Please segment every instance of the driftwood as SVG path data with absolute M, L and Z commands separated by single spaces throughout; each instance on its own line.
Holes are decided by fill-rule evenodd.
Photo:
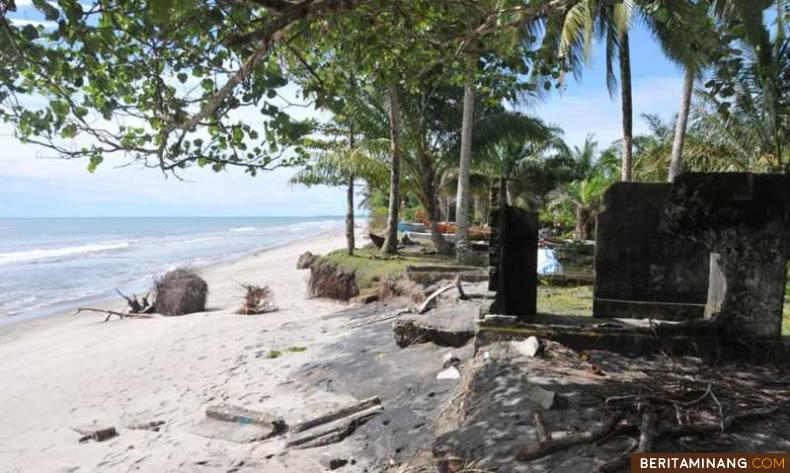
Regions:
M 461 279 L 459 275 L 452 284 L 449 284 L 438 289 L 428 296 L 422 304 L 418 307 L 417 312 L 418 314 L 422 314 L 428 311 L 430 305 L 442 294 L 454 288 L 456 288 L 459 292 L 461 299 L 466 299 L 468 298 L 463 289 L 461 283 Z
M 521 461 L 529 461 L 538 459 L 561 450 L 584 444 L 595 442 L 607 435 L 618 426 L 623 417 L 623 413 L 616 413 L 607 421 L 602 424 L 599 428 L 589 432 L 557 439 L 552 439 L 551 434 L 547 432 L 546 438 L 547 440 L 533 447 L 523 447 L 516 455 L 517 459 Z
M 296 433 L 310 429 L 319 425 L 325 424 L 356 413 L 363 411 L 381 404 L 379 397 L 372 397 L 360 401 L 350 406 L 344 407 L 323 415 L 295 424 L 290 428 L 290 432 Z
M 147 293 L 139 301 L 136 294 L 132 294 L 132 297 L 129 297 L 123 294 L 120 290 L 116 289 L 116 291 L 120 296 L 126 300 L 130 308 L 130 313 L 135 314 L 148 314 L 153 312 L 154 308 L 153 304 L 149 302 L 150 293 Z
M 79 308 L 75 311 L 74 315 L 78 314 L 85 311 L 101 313 L 107 315 L 103 322 L 107 322 L 113 315 L 117 316 L 121 319 L 128 318 L 151 318 L 152 316 L 147 314 L 127 313 L 103 309 L 84 307 L 83 308 Z
M 82 436 L 78 441 L 80 443 L 84 443 L 91 440 L 99 442 L 105 441 L 118 435 L 118 433 L 114 427 L 101 427 L 92 425 L 90 426 L 71 428 Z
M 286 447 L 299 449 L 316 447 L 338 442 L 354 432 L 357 427 L 383 410 L 382 405 L 373 405 L 373 406 L 345 417 L 326 424 L 321 424 L 308 430 L 301 435 L 293 437 L 286 442 Z

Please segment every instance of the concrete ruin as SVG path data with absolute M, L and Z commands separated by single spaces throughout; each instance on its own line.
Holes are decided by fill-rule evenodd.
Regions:
M 666 235 L 659 230 L 663 212 L 670 195 L 671 184 L 619 182 L 612 185 L 604 197 L 605 210 L 598 215 L 597 225 L 595 263 L 595 295 L 593 311 L 595 317 L 618 318 L 654 318 L 670 320 L 702 319 L 707 298 L 709 271 L 709 251 L 700 243 Z
M 682 320 L 706 317 L 715 320 L 730 333 L 746 338 L 763 337 L 779 337 L 790 240 L 790 176 L 780 175 L 740 173 L 711 174 L 689 173 L 681 176 L 672 184 L 617 183 L 605 195 L 606 211 L 599 215 L 593 316 Z
M 506 200 L 506 184 L 502 180 L 498 186 L 493 187 L 491 200 L 492 206 L 489 223 L 491 230 L 489 249 L 490 272 L 489 277 L 489 290 L 497 292 L 489 312 L 495 314 L 506 314 L 520 317 L 535 316 L 537 309 L 537 256 L 538 234 L 538 214 L 508 204 Z

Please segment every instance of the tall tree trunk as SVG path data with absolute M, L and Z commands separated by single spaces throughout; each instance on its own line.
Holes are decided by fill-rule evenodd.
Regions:
M 347 249 L 348 255 L 353 255 L 355 247 L 354 200 L 354 176 L 350 175 L 348 178 L 347 189 L 347 210 L 345 223 L 346 227 L 345 231 L 346 235 Z
M 673 182 L 677 176 L 681 175 L 683 165 L 682 156 L 692 96 L 693 87 L 695 76 L 693 67 L 685 67 L 682 93 L 679 112 L 677 118 L 670 162 L 668 176 L 668 181 Z
M 348 176 L 347 189 L 347 210 L 345 223 L 346 227 L 345 231 L 346 235 L 347 249 L 348 255 L 353 255 L 355 247 L 354 210 L 354 175 L 352 174 Z M 355 147 L 355 140 L 353 122 L 349 127 L 349 152 L 352 153 Z
M 400 131 L 400 110 L 397 90 L 393 85 L 387 88 L 387 94 L 389 113 L 390 141 L 391 155 L 390 182 L 389 202 L 387 228 L 384 245 L 382 245 L 381 252 L 385 254 L 396 254 L 397 250 L 397 228 L 399 217 L 400 193 L 399 194 L 400 178 L 400 162 L 401 154 Z
M 576 207 L 576 225 L 574 233 L 577 240 L 589 240 L 592 236 L 591 213 L 590 211 L 582 206 L 577 204 Z
M 447 256 L 452 255 L 452 247 L 445 239 L 443 235 L 439 230 L 438 224 L 439 210 L 439 203 L 435 191 L 429 190 L 427 198 L 428 198 L 427 206 L 429 225 L 429 229 L 431 240 L 435 247 L 438 254 Z
M 467 74 L 464 92 L 463 114 L 461 136 L 461 146 L 456 204 L 456 222 L 457 226 L 456 235 L 456 258 L 459 263 L 467 263 L 471 256 L 471 252 L 469 240 L 469 208 L 470 186 L 469 178 L 471 162 L 471 153 L 475 94 L 475 88 L 473 70 L 471 66 Z
M 628 181 L 632 180 L 632 148 L 633 134 L 632 130 L 633 114 L 632 99 L 631 76 L 629 38 L 628 31 L 624 29 L 620 34 L 619 59 L 621 90 L 622 122 L 622 129 L 623 133 L 622 148 L 621 181 Z

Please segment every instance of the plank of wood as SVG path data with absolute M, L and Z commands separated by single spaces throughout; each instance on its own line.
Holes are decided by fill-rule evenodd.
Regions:
M 290 432 L 295 433 L 310 429 L 319 425 L 325 424 L 362 411 L 381 404 L 380 398 L 376 396 L 356 402 L 352 405 L 341 408 L 305 421 L 300 422 L 290 427 Z
M 286 447 L 300 449 L 316 447 L 338 442 L 354 432 L 357 427 L 372 417 L 383 411 L 382 405 L 375 405 L 369 408 L 338 420 L 308 430 L 301 435 L 293 437 L 286 442 Z

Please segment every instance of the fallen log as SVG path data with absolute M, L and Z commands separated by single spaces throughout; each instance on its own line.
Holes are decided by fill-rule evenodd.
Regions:
M 589 432 L 557 439 L 551 439 L 551 434 L 546 435 L 549 440 L 532 447 L 525 447 L 519 450 L 516 456 L 517 460 L 524 461 L 531 461 L 568 448 L 588 443 L 592 443 L 605 436 L 619 424 L 623 417 L 623 413 L 617 413 L 611 417 L 608 421 L 604 422 L 599 428 Z
M 354 432 L 357 427 L 365 422 L 372 417 L 383 411 L 382 405 L 374 405 L 374 406 L 341 419 L 310 429 L 299 436 L 293 437 L 286 442 L 286 447 L 300 449 L 317 447 L 339 442 Z
M 290 432 L 295 433 L 301 432 L 315 427 L 319 425 L 325 424 L 380 405 L 381 402 L 378 396 L 362 400 L 352 405 L 344 407 L 320 416 L 295 424 L 290 428 Z

